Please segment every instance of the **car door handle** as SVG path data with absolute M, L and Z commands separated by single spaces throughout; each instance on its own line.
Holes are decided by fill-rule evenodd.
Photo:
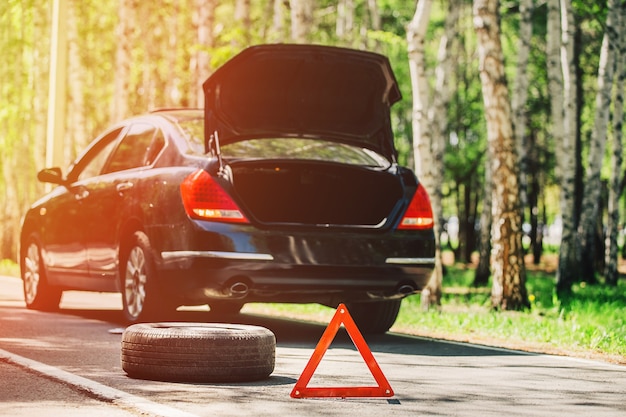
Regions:
M 116 188 L 119 193 L 123 193 L 125 191 L 130 190 L 133 186 L 134 184 L 131 182 L 124 182 L 116 185 Z

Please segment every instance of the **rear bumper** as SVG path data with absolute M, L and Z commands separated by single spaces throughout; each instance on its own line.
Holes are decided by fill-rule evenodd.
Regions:
M 167 294 L 175 295 L 182 304 L 205 304 L 213 300 L 239 300 L 243 302 L 279 302 L 316 303 L 334 305 L 340 302 L 350 302 L 402 298 L 420 291 L 427 283 L 434 267 L 433 259 L 409 260 L 420 264 L 404 264 L 392 263 L 381 266 L 339 266 L 317 265 L 293 265 L 276 263 L 270 260 L 258 260 L 259 256 L 255 254 L 254 259 L 243 259 L 238 255 L 210 254 L 186 253 L 174 259 L 171 254 L 166 253 L 167 267 L 161 269 L 159 276 Z
M 313 302 L 323 304 L 401 298 L 421 290 L 427 283 L 434 267 L 434 242 L 432 231 L 383 233 L 304 231 L 299 233 L 273 230 L 265 231 L 249 226 L 209 225 L 213 227 L 187 234 L 193 243 L 160 249 L 156 255 L 161 283 L 167 293 L 177 297 L 183 304 L 204 304 L 217 299 L 237 299 L 243 302 Z

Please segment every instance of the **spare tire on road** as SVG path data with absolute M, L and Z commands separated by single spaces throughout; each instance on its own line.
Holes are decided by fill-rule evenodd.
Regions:
M 276 342 L 274 334 L 269 330 L 259 326 L 213 323 L 143 323 L 130 326 L 123 332 L 121 352 L 122 369 L 132 378 L 166 381 L 187 382 L 230 382 L 253 381 L 267 378 L 274 371 Z

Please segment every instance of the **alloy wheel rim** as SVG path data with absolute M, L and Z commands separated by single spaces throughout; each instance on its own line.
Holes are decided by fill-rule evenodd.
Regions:
M 25 300 L 27 304 L 31 304 L 35 299 L 37 295 L 37 291 L 40 280 L 40 260 L 38 246 L 33 243 L 28 247 L 24 262 L 24 274 L 23 279 Z
M 125 296 L 127 312 L 131 318 L 136 319 L 140 315 L 143 310 L 145 299 L 145 291 L 147 276 L 145 266 L 145 258 L 143 250 L 139 247 L 135 247 L 130 251 L 126 267 L 125 278 Z

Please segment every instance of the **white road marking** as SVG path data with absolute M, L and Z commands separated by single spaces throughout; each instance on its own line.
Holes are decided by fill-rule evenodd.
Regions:
M 67 372 L 55 367 L 20 356 L 4 350 L 0 348 L 0 358 L 9 362 L 56 380 L 70 385 L 90 394 L 101 400 L 109 401 L 124 408 L 129 408 L 144 413 L 148 413 L 153 416 L 164 417 L 198 417 L 197 415 L 186 412 L 161 404 L 156 403 L 144 398 L 130 394 L 77 375 Z

